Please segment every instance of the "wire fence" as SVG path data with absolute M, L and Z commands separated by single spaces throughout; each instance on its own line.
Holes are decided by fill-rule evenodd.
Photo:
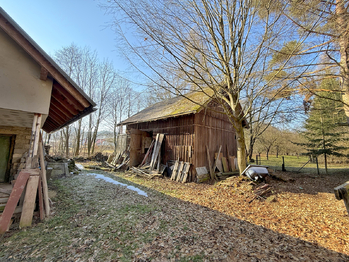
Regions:
M 254 164 L 266 166 L 271 169 L 275 171 L 285 171 L 303 173 L 308 173 L 321 175 L 326 173 L 325 165 L 323 159 L 319 159 L 315 157 L 310 159 L 308 156 L 271 156 L 265 157 L 267 156 L 256 155 L 255 162 L 251 162 L 250 164 Z M 328 163 L 328 169 L 327 173 L 331 174 L 339 172 L 349 172 L 349 164 L 344 163 L 340 164 Z

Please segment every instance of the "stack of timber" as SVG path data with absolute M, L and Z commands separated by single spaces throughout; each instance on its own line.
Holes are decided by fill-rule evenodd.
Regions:
M 131 167 L 131 170 L 135 172 L 139 175 L 148 178 L 161 177 L 166 169 L 166 165 L 161 164 L 161 149 L 164 138 L 164 134 L 156 134 L 156 139 L 152 141 L 150 146 L 144 158 L 138 168 L 134 167 Z
M 275 200 L 273 199 L 275 198 L 271 197 L 272 191 L 272 186 L 268 184 L 265 184 L 255 189 L 253 192 L 254 195 L 250 198 L 248 202 L 250 203 L 256 199 L 271 201 Z
M 35 114 L 33 119 L 32 134 L 30 142 L 30 148 L 26 160 L 24 169 L 20 170 L 19 174 L 16 176 L 16 180 L 12 181 L 13 186 L 12 190 L 4 189 L 1 190 L 1 194 L 4 194 L 8 197 L 2 197 L 1 200 L 2 205 L 5 204 L 3 211 L 0 218 L 0 234 L 4 234 L 8 230 L 13 221 L 12 219 L 15 214 L 20 214 L 20 220 L 19 227 L 23 228 L 31 226 L 35 209 L 37 205 L 41 221 L 46 216 L 48 217 L 50 213 L 50 209 L 46 176 L 46 172 L 44 154 L 45 154 L 42 142 L 42 136 L 40 131 L 41 123 L 41 114 Z M 39 170 L 39 159 L 41 168 Z
M 117 170 L 117 169 L 121 169 L 122 167 L 126 167 L 126 166 L 129 162 L 129 154 L 130 156 L 129 149 L 128 149 L 125 150 L 121 152 L 117 152 L 114 156 L 114 154 L 108 157 L 108 159 L 106 162 L 106 163 L 108 166 Z
M 175 181 L 184 183 L 189 182 L 189 177 L 191 177 L 187 175 L 189 175 L 190 165 L 192 165 L 188 162 L 179 161 L 177 160 L 174 165 L 173 168 L 172 172 L 171 177 L 170 179 Z
M 211 157 L 210 155 L 208 146 L 206 144 L 206 149 L 209 169 L 209 173 L 210 179 L 215 180 L 224 180 L 227 178 L 232 176 L 239 175 L 239 173 L 236 168 L 237 160 L 235 156 L 230 156 L 229 154 L 228 147 L 227 150 L 228 157 L 224 157 L 223 153 L 221 152 L 222 150 L 222 146 L 220 146 L 219 150 L 215 154 L 214 160 L 215 160 L 213 165 L 211 165 Z M 199 168 L 198 178 L 198 182 L 203 182 L 207 180 L 207 174 L 204 172 L 205 170 Z M 197 171 L 198 173 L 198 168 Z

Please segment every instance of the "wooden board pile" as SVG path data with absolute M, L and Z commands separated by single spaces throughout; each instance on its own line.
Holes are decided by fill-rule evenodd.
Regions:
M 6 200 L 6 204 L 0 218 L 0 234 L 4 234 L 9 228 L 13 221 L 12 218 L 16 213 L 20 213 L 20 220 L 19 227 L 23 228 L 31 226 L 35 208 L 36 208 L 36 200 L 38 194 L 39 213 L 41 221 L 45 216 L 45 211 L 47 218 L 50 213 L 50 209 L 46 176 L 46 172 L 44 156 L 44 151 L 42 143 L 42 136 L 40 131 L 41 121 L 41 114 L 35 114 L 33 122 L 32 133 L 29 152 L 25 164 L 25 169 L 20 170 L 16 180 L 12 181 L 13 187 L 11 191 L 2 190 L 3 194 L 9 194 Z M 39 167 L 39 158 L 41 169 L 37 168 Z
M 198 167 L 196 168 L 197 176 L 197 182 L 201 183 L 202 182 L 212 179 L 213 180 L 223 180 L 227 178 L 235 175 L 239 175 L 239 171 L 238 173 L 236 166 L 237 164 L 237 160 L 235 156 L 231 156 L 230 157 L 229 152 L 227 147 L 228 157 L 224 157 L 223 153 L 221 153 L 222 149 L 222 146 L 220 146 L 219 150 L 215 155 L 215 160 L 213 166 L 211 163 L 211 158 L 208 146 L 206 144 L 206 150 L 209 169 L 209 171 L 207 171 L 206 167 Z
M 175 181 L 184 183 L 189 182 L 189 172 L 191 163 L 187 162 L 180 161 L 176 160 L 172 170 L 171 178 L 170 179 Z
M 166 165 L 161 164 L 161 148 L 164 138 L 164 134 L 156 134 L 156 139 L 152 141 L 150 146 L 141 163 L 137 168 L 135 167 L 130 168 L 139 175 L 142 176 L 149 178 L 157 177 L 162 176 L 162 175 L 166 168 Z
M 271 196 L 272 194 L 273 187 L 269 184 L 265 184 L 263 185 L 262 185 L 253 190 L 253 195 L 248 201 L 248 203 L 250 203 L 256 199 L 263 200 L 265 200 L 269 202 L 276 200 Z
M 106 162 L 107 165 L 112 168 L 116 169 L 120 169 L 123 167 L 127 167 L 125 166 L 129 163 L 130 157 L 129 159 L 130 152 L 129 154 L 129 149 L 127 149 L 121 152 L 117 152 L 115 155 L 113 154 L 109 156 L 107 161 Z

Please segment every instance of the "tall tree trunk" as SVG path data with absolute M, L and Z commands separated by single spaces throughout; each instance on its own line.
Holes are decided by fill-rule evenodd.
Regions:
M 89 117 L 89 124 L 88 128 L 87 141 L 87 151 L 89 157 L 91 155 L 92 139 L 92 114 L 90 114 Z
M 117 118 L 115 117 L 113 125 L 113 138 L 114 150 L 114 154 L 116 154 L 117 140 Z
M 325 170 L 326 174 L 328 174 L 328 170 L 327 161 L 327 155 L 328 154 L 324 153 L 324 158 L 325 166 Z
M 69 146 L 70 132 L 69 130 L 70 126 L 66 126 L 65 131 L 65 157 L 68 158 L 69 158 Z
M 253 152 L 255 140 L 252 136 L 252 134 L 250 134 L 250 141 L 248 153 L 248 158 L 250 162 L 251 162 L 251 161 L 253 157 Z
M 236 132 L 237 150 L 237 158 L 240 175 L 243 172 L 246 167 L 246 147 L 245 142 L 244 131 L 242 125 L 242 123 L 240 123 L 240 125 L 236 128 Z
M 91 153 L 94 154 L 96 140 L 98 132 L 99 124 L 99 123 L 100 122 L 98 118 L 93 134 L 92 139 L 92 146 Z
M 270 149 L 269 147 L 266 151 L 266 159 L 269 160 L 269 153 Z
M 81 130 L 82 120 L 81 118 L 78 122 L 78 126 L 76 136 L 76 146 L 74 155 L 77 156 L 80 154 L 80 150 L 81 138 Z
M 341 81 L 343 93 L 343 100 L 345 103 L 344 110 L 345 108 L 345 113 L 347 117 L 347 121 L 349 124 L 349 32 L 348 23 L 347 19 L 348 13 L 345 7 L 346 1 L 342 0 L 336 0 L 337 27 L 340 34 L 339 38 L 340 54 L 340 63 Z

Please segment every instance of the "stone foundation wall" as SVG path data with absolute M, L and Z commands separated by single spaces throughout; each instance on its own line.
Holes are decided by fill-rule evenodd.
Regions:
M 17 173 L 21 158 L 22 158 L 23 154 L 29 150 L 31 134 L 31 128 L 20 127 L 0 126 L 0 134 L 11 135 L 15 135 L 14 149 L 13 151 L 11 168 L 10 173 L 10 179 L 13 179 L 14 175 Z

